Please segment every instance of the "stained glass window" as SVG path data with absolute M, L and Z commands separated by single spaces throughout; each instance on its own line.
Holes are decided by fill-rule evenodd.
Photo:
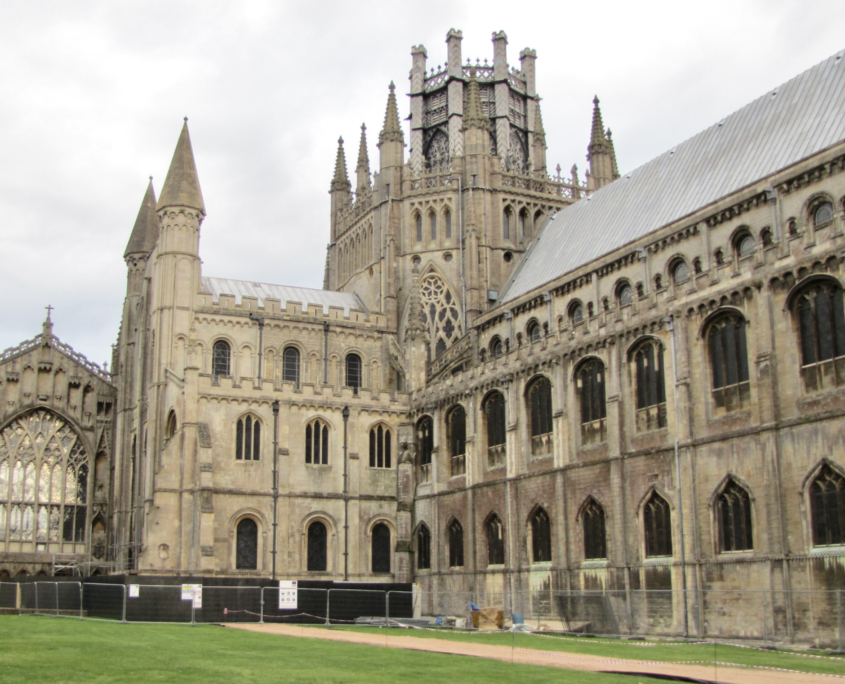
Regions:
M 229 344 L 223 340 L 218 340 L 213 344 L 212 357 L 212 376 L 226 376 L 230 375 L 230 365 L 231 349 Z

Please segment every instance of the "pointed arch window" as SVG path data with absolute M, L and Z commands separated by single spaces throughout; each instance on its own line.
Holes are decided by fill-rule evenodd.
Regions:
M 353 353 L 346 355 L 345 364 L 345 383 L 347 387 L 353 388 L 354 393 L 357 394 L 357 390 L 362 386 L 362 361 L 360 355 Z
M 320 521 L 314 521 L 309 525 L 307 533 L 307 571 L 324 572 L 327 570 L 327 530 L 325 524 Z
M 389 527 L 383 523 L 378 523 L 373 527 L 371 545 L 371 564 L 373 573 L 390 573 L 391 569 L 391 533 Z
M 416 231 L 416 236 L 417 242 L 422 242 L 423 238 L 422 218 L 421 214 L 417 213 L 415 217 Z
M 420 478 L 422 482 L 428 482 L 431 478 L 431 462 L 434 449 L 433 436 L 433 419 L 429 416 L 423 416 L 417 423 L 416 430 L 418 462 L 420 470 Z
M 603 363 L 597 359 L 592 359 L 583 364 L 579 369 L 576 375 L 576 387 L 580 400 L 581 426 L 581 439 L 582 445 L 587 445 L 600 443 L 606 440 L 605 372 Z
M 654 490 L 646 503 L 644 509 L 645 555 L 649 557 L 671 556 L 673 552 L 672 545 L 671 511 L 668 502 Z
M 753 549 L 753 537 L 751 511 L 751 501 L 748 492 L 734 480 L 730 480 L 717 498 L 717 507 L 719 527 L 719 543 L 721 552 L 741 551 Z
M 713 382 L 712 395 L 716 409 L 728 412 L 739 409 L 748 404 L 750 397 L 750 389 L 746 339 L 746 328 L 744 318 L 740 315 L 726 315 L 717 319 L 711 326 L 708 333 L 708 341 Z
M 664 375 L 663 346 L 655 340 L 649 339 L 635 347 L 630 357 L 633 362 L 636 386 L 636 427 L 638 433 L 666 427 L 667 423 Z
M 329 453 L 329 428 L 326 422 L 318 418 L 307 425 L 305 431 L 305 460 L 306 464 L 319 465 L 327 465 Z
M 429 352 L 432 358 L 440 357 L 462 334 L 461 314 L 458 307 L 458 303 L 451 291 L 437 274 L 431 272 L 421 280 L 420 287 L 420 298 L 425 320 L 426 329 L 430 341 Z
M 530 384 L 527 392 L 532 446 L 532 454 L 536 456 L 542 456 L 550 454 L 552 450 L 552 407 L 551 384 L 546 377 L 538 377 Z
M 603 559 L 607 558 L 606 541 L 605 516 L 603 507 L 594 499 L 590 497 L 582 512 L 582 521 L 584 540 L 584 549 L 585 559 Z
M 814 546 L 840 545 L 845 544 L 845 478 L 826 463 L 810 485 L 810 500 L 813 540 Z
M 452 233 L 451 214 L 450 209 L 446 208 L 443 215 L 444 231 L 444 235 L 446 239 L 450 239 L 452 237 Z
M 369 464 L 371 468 L 381 468 L 390 469 L 392 466 L 392 439 L 391 430 L 383 425 L 379 425 L 370 429 L 369 437 Z
M 236 460 L 256 461 L 260 459 L 261 429 L 259 420 L 248 415 L 238 420 L 236 426 L 236 445 L 235 454 Z
M 451 471 L 451 476 L 463 475 L 466 471 L 466 414 L 464 408 L 460 405 L 456 405 L 451 409 L 447 415 L 447 420 L 448 442 L 450 447 Z
M 531 519 L 531 533 L 532 561 L 536 563 L 541 562 L 548 562 L 552 560 L 551 549 L 551 539 L 550 520 L 548 515 L 542 507 L 538 507 Z
M 843 302 L 842 287 L 831 281 L 822 281 L 812 284 L 803 290 L 797 299 L 796 307 L 801 345 L 802 361 L 802 373 L 805 391 L 814 391 L 839 386 L 845 383 L 845 306 Z
M 504 395 L 497 391 L 490 394 L 484 402 L 484 411 L 486 423 L 488 466 L 492 468 L 504 465 L 506 456 L 506 424 Z
M 168 415 L 165 423 L 164 434 L 164 438 L 165 444 L 173 438 L 177 430 L 177 421 L 175 412 L 172 408 Z
M 457 520 L 453 520 L 449 526 L 448 531 L 449 553 L 449 563 L 450 567 L 463 567 L 464 563 L 463 534 L 462 526 Z
M 224 340 L 218 340 L 213 344 L 212 353 L 212 375 L 216 377 L 231 375 L 230 371 L 231 349 L 230 345 Z
M 236 533 L 237 537 L 236 546 L 236 569 L 241 570 L 257 570 L 258 534 L 258 527 L 256 522 L 250 518 L 245 518 L 238 523 Z
M 523 208 L 519 213 L 518 218 L 518 223 L 519 239 L 523 241 L 527 240 L 530 236 L 526 231 L 526 226 L 530 224 L 527 210 Z
M 283 352 L 283 381 L 293 383 L 297 389 L 300 384 L 300 353 L 298 349 L 289 345 Z
M 488 552 L 488 565 L 503 565 L 505 562 L 505 551 L 503 527 L 501 520 L 498 515 L 494 514 L 488 518 L 485 526 L 486 532 Z
M 431 565 L 430 558 L 431 536 L 428 527 L 424 524 L 420 524 L 416 535 L 417 547 L 417 567 L 419 570 L 430 569 Z

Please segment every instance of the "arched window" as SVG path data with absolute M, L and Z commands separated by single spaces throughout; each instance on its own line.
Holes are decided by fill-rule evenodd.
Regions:
M 761 232 L 761 241 L 764 248 L 772 246 L 773 242 L 773 235 L 772 231 L 770 227 L 765 227 Z
M 371 468 L 383 468 L 390 469 L 392 466 L 391 453 L 392 455 L 392 439 L 391 430 L 383 425 L 379 425 L 370 429 L 369 448 L 369 464 Z
M 577 325 L 583 322 L 584 316 L 583 307 L 580 302 L 574 302 L 570 307 L 569 312 L 570 320 L 573 325 Z
M 319 465 L 327 465 L 329 452 L 329 428 L 326 422 L 318 418 L 307 425 L 305 431 L 305 460 L 306 464 Z
M 487 539 L 488 553 L 488 565 L 503 565 L 505 562 L 505 550 L 503 528 L 500 518 L 494 513 L 488 519 L 485 526 Z
M 299 389 L 300 377 L 300 353 L 297 348 L 289 346 L 284 349 L 283 354 L 283 381 L 293 383 Z
M 619 305 L 622 307 L 630 305 L 633 301 L 633 289 L 629 283 L 623 282 L 617 287 L 617 297 Z
M 444 237 L 449 240 L 452 236 L 451 213 L 449 209 L 445 209 L 443 214 L 444 232 Z
M 461 475 L 466 472 L 466 414 L 464 408 L 460 405 L 456 405 L 451 409 L 447 415 L 447 421 L 448 441 L 450 449 L 451 467 L 451 476 Z
M 755 242 L 753 236 L 749 233 L 742 233 L 735 238 L 735 251 L 739 259 L 753 255 L 755 248 Z
M 668 502 L 654 490 L 644 507 L 645 557 L 672 556 L 672 543 L 671 512 Z
M 532 562 L 547 562 L 552 560 L 551 551 L 551 541 L 550 520 L 548 515 L 542 507 L 538 507 L 531 519 L 531 528 Z
M 373 573 L 389 573 L 391 570 L 391 533 L 389 527 L 383 523 L 378 523 L 373 527 L 372 534 L 372 556 L 371 560 Z
M 606 543 L 605 516 L 603 507 L 590 496 L 582 512 L 582 520 L 584 539 L 584 547 L 585 559 L 603 559 L 607 558 Z
M 530 234 L 526 232 L 526 226 L 530 226 L 527 210 L 523 208 L 519 213 L 518 217 L 518 221 L 519 239 L 523 241 L 530 237 Z
M 510 239 L 510 234 L 511 212 L 509 207 L 503 211 L 503 239 L 508 240 Z
M 806 392 L 837 386 L 845 382 L 845 308 L 843 304 L 842 288 L 838 284 L 828 281 L 813 283 L 803 291 L 797 299 L 796 305 L 800 336 L 802 357 L 802 375 Z
M 236 569 L 241 570 L 257 570 L 258 543 L 258 525 L 253 519 L 245 518 L 238 523 L 236 533 Z
M 814 209 L 813 218 L 814 226 L 817 227 L 821 226 L 833 220 L 833 216 L 834 216 L 832 204 L 829 202 L 823 202 Z
M 165 443 L 172 439 L 175 434 L 177 430 L 177 421 L 175 411 L 171 409 L 171 411 L 169 412 L 165 423 L 164 436 Z
M 708 333 L 708 340 L 713 382 L 712 394 L 716 408 L 729 412 L 740 408 L 748 403 L 750 396 L 749 374 L 746 343 L 745 322 L 741 315 L 726 315 L 719 318 L 712 324 Z
M 260 457 L 260 422 L 249 415 L 238 419 L 236 426 L 236 448 L 235 450 L 236 460 L 250 460 L 257 461 Z
M 422 218 L 421 214 L 417 213 L 415 217 L 416 230 L 416 234 L 417 242 L 422 242 L 423 239 Z
M 665 427 L 667 423 L 663 355 L 663 346 L 655 340 L 649 339 L 636 346 L 631 356 L 635 370 L 636 394 L 636 427 L 638 433 Z
M 532 321 L 529 325 L 527 329 L 527 336 L 530 343 L 535 343 L 541 340 L 542 333 L 540 325 L 537 321 Z
M 421 280 L 420 287 L 420 296 L 426 329 L 429 339 L 429 360 L 441 356 L 452 343 L 462 336 L 462 325 L 458 302 L 441 277 L 434 273 L 430 273 Z
M 434 211 L 429 212 L 430 231 L 431 235 L 431 240 L 437 240 L 437 226 L 436 215 Z
M 431 416 L 423 416 L 417 423 L 416 432 L 418 461 L 420 469 L 421 481 L 426 482 L 430 481 L 431 475 L 431 462 L 434 448 L 433 439 L 433 422 Z
M 417 568 L 421 570 L 424 569 L 430 569 L 430 558 L 431 536 L 428 527 L 424 524 L 420 524 L 417 533 Z
M 309 525 L 307 533 L 307 571 L 327 571 L 327 530 L 325 524 L 319 521 L 314 521 Z
M 461 524 L 457 520 L 453 520 L 449 526 L 448 530 L 449 552 L 449 563 L 450 567 L 463 567 L 464 563 L 463 552 L 463 532 Z
M 753 540 L 750 496 L 747 491 L 733 480 L 730 480 L 724 489 L 716 499 L 719 529 L 719 543 L 721 552 L 741 551 L 753 549 Z
M 506 452 L 506 434 L 505 401 L 502 392 L 492 392 L 484 402 L 484 412 L 486 421 L 487 435 L 488 467 L 494 467 L 504 465 Z
M 490 347 L 490 353 L 493 358 L 498 358 L 502 356 L 504 352 L 504 346 L 502 341 L 500 337 L 496 336 L 491 342 Z
M 362 364 L 361 357 L 357 354 L 351 353 L 346 356 L 345 373 L 346 386 L 352 388 L 357 395 L 357 389 L 362 386 Z
M 813 481 L 810 488 L 810 499 L 812 523 L 813 542 L 814 546 L 838 545 L 845 544 L 845 478 L 834 470 L 826 463 Z
M 551 384 L 547 378 L 539 377 L 532 382 L 527 390 L 528 398 L 532 447 L 532 454 L 537 456 L 550 454 L 552 449 L 552 407 Z
M 581 366 L 576 375 L 576 385 L 577 391 L 580 396 L 581 418 L 581 438 L 584 445 L 600 443 L 605 441 L 606 437 L 605 373 L 603 363 L 596 359 L 591 359 Z
M 224 340 L 218 340 L 213 344 L 212 353 L 212 375 L 216 377 L 230 375 L 230 367 L 231 349 L 229 344 Z
M 684 283 L 689 279 L 689 269 L 686 263 L 682 260 L 677 260 L 673 265 L 671 270 L 672 274 L 673 282 L 677 285 Z

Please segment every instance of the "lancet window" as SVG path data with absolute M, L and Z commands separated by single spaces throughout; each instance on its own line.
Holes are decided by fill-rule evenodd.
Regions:
M 389 573 L 391 570 L 391 535 L 389 527 L 383 523 L 378 523 L 373 527 L 371 545 L 371 561 L 373 573 Z
M 716 408 L 729 412 L 740 408 L 749 402 L 750 395 L 745 326 L 745 322 L 741 315 L 724 315 L 711 325 L 708 335 L 713 382 L 713 397 Z
M 417 568 L 421 570 L 424 569 L 430 569 L 431 565 L 430 560 L 431 535 L 428 527 L 424 524 L 420 524 L 417 533 Z
M 638 432 L 642 432 L 665 427 L 667 423 L 664 379 L 663 348 L 661 344 L 654 340 L 648 339 L 635 348 L 631 357 L 634 367 L 636 387 L 636 427 Z
M 430 344 L 428 351 L 430 359 L 438 357 L 462 335 L 461 317 L 458 303 L 451 291 L 437 274 L 429 274 L 422 281 L 420 286 L 421 302 L 425 318 Z
M 840 545 L 845 543 L 845 479 L 842 475 L 826 464 L 813 481 L 810 490 L 810 494 L 813 540 L 814 546 Z
M 487 539 L 488 553 L 488 565 L 503 565 L 505 562 L 505 550 L 503 528 L 501 520 L 495 513 L 488 518 L 485 526 Z
M 356 394 L 358 389 L 362 386 L 362 364 L 361 357 L 357 354 L 351 353 L 346 356 L 345 365 L 345 376 L 346 386 L 352 388 Z
M 606 438 L 605 372 L 603 363 L 597 359 L 593 359 L 581 366 L 576 375 L 577 390 L 580 396 L 581 414 L 581 432 L 582 444 L 586 445 L 604 442 Z
M 720 550 L 724 552 L 748 550 L 753 549 L 753 536 L 751 512 L 751 501 L 748 492 L 734 480 L 730 480 L 718 497 L 716 501 L 719 526 L 719 536 Z
M 434 447 L 433 436 L 433 422 L 430 416 L 423 416 L 417 423 L 416 429 L 417 445 L 418 463 L 420 470 L 420 478 L 422 482 L 428 482 L 431 478 L 431 464 Z
M 551 453 L 552 437 L 552 407 L 551 384 L 547 378 L 539 377 L 532 382 L 527 391 L 529 410 L 532 448 L 532 454 L 539 456 Z
M 449 526 L 448 531 L 449 553 L 449 563 L 450 567 L 463 567 L 464 563 L 463 534 L 462 527 L 458 520 L 453 520 Z
M 461 405 L 456 405 L 451 409 L 447 415 L 447 419 L 448 441 L 450 449 L 451 465 L 451 476 L 461 475 L 466 472 L 466 413 L 464 409 Z
M 488 396 L 484 404 L 484 409 L 487 431 L 488 467 L 494 467 L 504 465 L 506 452 L 506 434 L 505 401 L 502 392 L 495 391 Z
M 652 492 L 644 507 L 645 557 L 672 556 L 672 544 L 671 511 L 668 502 L 656 492 Z
M 796 305 L 802 356 L 802 368 L 801 372 L 806 390 L 811 391 L 838 386 L 845 383 L 845 312 L 842 289 L 838 284 L 828 281 L 822 281 L 814 284 L 805 289 L 798 298 Z
M 582 512 L 582 520 L 584 540 L 584 549 L 585 559 L 603 559 L 607 558 L 606 545 L 605 516 L 603 507 L 590 496 Z
M 551 561 L 551 539 L 550 520 L 548 515 L 542 507 L 538 507 L 531 519 L 531 535 L 532 557 L 533 562 L 546 562 Z

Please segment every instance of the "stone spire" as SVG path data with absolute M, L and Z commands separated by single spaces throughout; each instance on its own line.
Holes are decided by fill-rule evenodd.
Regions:
M 535 99 L 535 115 L 533 139 L 533 145 L 534 171 L 541 174 L 545 175 L 546 171 L 546 140 L 540 106 L 540 99 L 538 95 Z
M 336 158 L 336 162 L 334 174 L 331 184 L 331 192 L 340 191 L 350 191 L 351 185 L 348 176 L 344 149 L 343 144 L 343 137 L 338 138 L 338 148 Z
M 589 172 L 588 191 L 596 190 L 611 182 L 618 174 L 614 177 L 614 168 L 615 164 L 613 160 L 615 156 L 612 143 L 605 135 L 598 96 L 593 99 L 594 106 L 591 136 L 587 158 L 590 164 Z
M 366 132 L 366 125 L 362 123 L 358 160 L 356 170 L 357 181 L 356 190 L 356 194 L 360 195 L 370 190 L 370 173 L 369 160 L 367 151 Z
M 602 147 L 606 141 L 605 138 L 599 97 L 595 96 L 593 102 L 594 106 L 593 113 L 590 147 L 601 145 Z
M 395 91 L 395 84 L 391 81 L 389 88 L 389 92 L 383 128 L 379 136 L 379 146 L 386 142 L 399 142 L 404 143 L 404 137 L 400 126 Z
M 468 86 L 467 102 L 463 117 L 463 123 L 462 130 L 466 131 L 471 128 L 481 129 L 490 132 L 491 128 L 490 120 L 484 113 L 480 96 L 480 91 L 476 77 L 476 70 L 473 66 L 470 71 L 470 78 Z
M 610 147 L 612 166 L 612 180 L 617 180 L 620 176 L 618 168 L 614 145 L 613 143 L 611 130 L 608 127 L 606 137 L 608 143 Z
M 172 206 L 187 207 L 198 210 L 204 217 L 206 213 L 190 139 L 186 117 L 162 190 L 157 206 L 158 210 Z
M 133 254 L 149 254 L 155 246 L 159 232 L 159 223 L 156 211 L 156 200 L 151 176 L 124 255 L 124 259 Z

